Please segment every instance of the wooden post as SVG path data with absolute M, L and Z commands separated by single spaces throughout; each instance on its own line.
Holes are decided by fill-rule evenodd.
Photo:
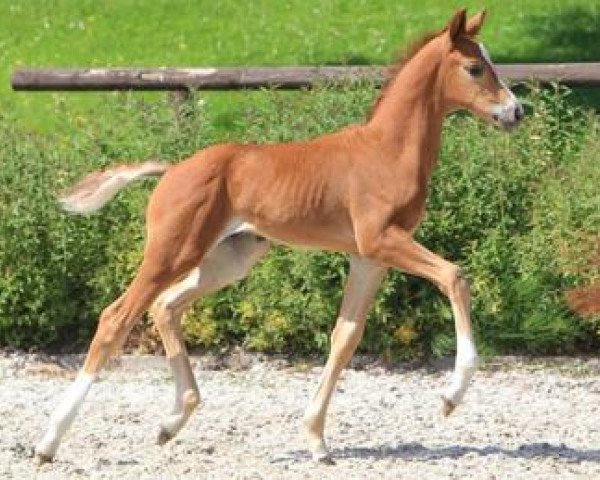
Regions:
M 385 75 L 385 66 L 332 66 L 314 67 L 298 66 L 296 67 L 239 67 L 217 68 L 110 68 L 52 69 L 22 69 L 15 71 L 12 77 L 12 88 L 18 91 L 92 91 L 115 90 L 222 90 L 272 88 L 293 89 L 308 88 L 322 82 L 369 81 L 380 84 Z M 572 87 L 589 86 L 600 87 L 600 63 L 543 64 L 511 64 L 497 65 L 500 75 L 510 82 L 532 81 L 547 82 L 558 82 Z
M 381 81 L 381 67 L 230 67 L 228 68 L 131 68 L 109 69 L 29 69 L 17 70 L 12 76 L 12 85 L 14 90 L 61 90 L 66 91 L 89 90 L 185 90 L 189 89 L 208 90 L 222 90 L 272 88 L 295 89 L 310 87 L 316 83 L 347 80 L 352 81 L 369 78 L 375 81 Z

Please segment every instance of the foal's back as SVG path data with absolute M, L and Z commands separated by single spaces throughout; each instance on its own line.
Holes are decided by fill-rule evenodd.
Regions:
M 305 141 L 261 145 L 228 143 L 210 147 L 172 167 L 159 184 L 149 205 L 149 210 L 155 218 L 157 211 L 172 212 L 174 208 L 187 210 L 189 221 L 193 221 L 193 210 L 209 203 L 227 222 L 248 222 L 260 233 L 287 243 L 352 252 L 356 250 L 349 213 L 352 184 L 356 167 L 365 164 L 373 154 L 372 140 L 362 126 L 353 126 L 332 134 Z

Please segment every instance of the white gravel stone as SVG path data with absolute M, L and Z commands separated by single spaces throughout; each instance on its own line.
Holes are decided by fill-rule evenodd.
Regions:
M 222 365 L 213 358 L 195 357 L 195 370 L 204 403 L 178 437 L 163 447 L 154 444 L 159 421 L 171 407 L 175 390 L 163 358 L 127 356 L 116 362 L 101 376 L 101 381 L 94 385 L 75 423 L 62 444 L 54 462 L 37 468 L 32 459 L 33 447 L 42 434 L 51 411 L 76 372 L 82 356 L 47 357 L 34 355 L 0 353 L 0 478 L 5 479 L 212 479 L 446 479 L 600 479 L 600 371 L 596 360 L 553 359 L 549 360 L 496 359 L 476 375 L 463 405 L 447 420 L 439 412 L 439 394 L 448 375 L 437 367 L 413 369 L 401 366 L 389 370 L 362 362 L 359 370 L 345 371 L 328 416 L 327 437 L 337 464 L 331 467 L 312 463 L 299 428 L 303 410 L 318 381 L 319 367 L 296 368 L 280 359 L 273 360 L 245 355 L 243 366 L 229 360 Z

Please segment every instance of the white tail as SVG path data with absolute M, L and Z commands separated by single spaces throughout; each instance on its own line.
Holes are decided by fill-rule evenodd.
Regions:
M 142 164 L 132 165 L 123 165 L 103 171 L 97 171 L 89 174 L 81 180 L 69 191 L 60 197 L 59 201 L 65 210 L 74 214 L 84 214 L 96 212 L 109 202 L 113 197 L 129 183 L 139 178 L 151 176 L 162 176 L 170 166 L 154 162 L 147 162 Z

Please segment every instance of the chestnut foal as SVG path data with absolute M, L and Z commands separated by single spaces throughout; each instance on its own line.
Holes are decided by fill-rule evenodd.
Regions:
M 339 316 L 331 337 L 331 352 L 315 394 L 305 411 L 304 424 L 311 452 L 317 461 L 332 461 L 324 439 L 325 414 L 337 379 L 356 349 L 363 332 L 367 311 L 389 266 L 430 280 L 449 298 L 455 318 L 457 337 L 456 363 L 452 381 L 442 394 L 442 410 L 446 416 L 460 403 L 478 363 L 469 314 L 469 286 L 460 269 L 416 242 L 412 236 L 423 218 L 428 185 L 438 159 L 444 116 L 462 108 L 505 129 L 516 126 L 524 116 L 522 106 L 498 77 L 485 48 L 474 40 L 485 18 L 484 11 L 467 20 L 465 10 L 459 10 L 444 30 L 427 38 L 399 68 L 384 89 L 368 121 L 309 141 L 266 145 L 223 144 L 211 147 L 174 166 L 151 163 L 127 165 L 89 175 L 62 200 L 66 209 L 80 214 L 97 210 L 129 182 L 143 176 L 164 176 L 151 196 L 147 210 L 147 241 L 141 266 L 126 292 L 103 312 L 81 372 L 50 419 L 49 429 L 37 447 L 39 461 L 50 461 L 88 391 L 107 359 L 121 347 L 130 329 L 151 306 L 177 384 L 174 412 L 160 425 L 159 444 L 170 440 L 182 427 L 201 400 L 183 341 L 180 325 L 181 313 L 193 300 L 244 277 L 269 248 L 271 241 L 348 253 L 351 265 Z

